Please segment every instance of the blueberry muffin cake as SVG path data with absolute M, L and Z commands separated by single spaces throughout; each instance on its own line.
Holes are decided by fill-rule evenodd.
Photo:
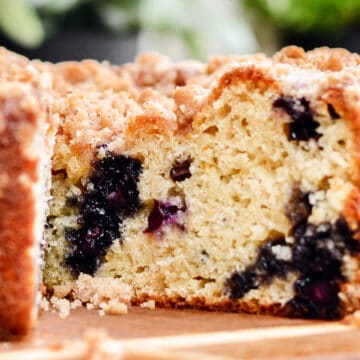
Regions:
M 358 307 L 359 201 L 358 129 L 360 112 L 359 87 L 359 57 L 342 50 L 321 49 L 306 53 L 295 47 L 288 47 L 270 59 L 261 55 L 213 58 L 207 65 L 193 62 L 171 63 L 167 58 L 155 55 L 143 55 L 136 63 L 117 68 L 89 63 L 97 71 L 83 71 L 81 78 L 71 73 L 82 64 L 61 64 L 57 70 L 69 91 L 53 103 L 52 112 L 61 122 L 56 142 L 52 166 L 53 172 L 52 197 L 48 219 L 44 280 L 49 293 L 61 290 L 62 295 L 76 297 L 75 285 L 78 278 L 86 274 L 96 279 L 117 279 L 133 288 L 132 302 L 137 303 L 151 299 L 161 306 L 196 307 L 282 314 L 305 317 L 334 319 Z M 97 76 L 103 70 L 110 76 Z
M 360 57 L 344 50 L 323 48 L 306 53 L 298 47 L 287 47 L 270 59 L 262 55 L 215 57 L 206 64 L 190 61 L 174 63 L 167 58 L 156 54 L 141 55 L 134 64 L 116 67 L 91 61 L 53 65 L 37 64 L 38 70 L 51 72 L 53 97 L 45 98 L 52 122 L 59 122 L 52 162 L 52 185 L 45 229 L 46 245 L 43 268 L 43 281 L 48 295 L 99 304 L 106 302 L 110 308 L 118 308 L 124 298 L 130 298 L 133 304 L 154 300 L 157 305 L 268 313 L 311 318 L 335 319 L 360 307 L 359 266 L 359 191 Z M 112 290 L 104 294 L 97 290 L 111 283 Z

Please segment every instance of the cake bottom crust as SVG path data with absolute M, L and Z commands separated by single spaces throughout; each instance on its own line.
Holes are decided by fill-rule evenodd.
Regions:
M 181 297 L 149 296 L 141 296 L 132 302 L 133 305 L 140 305 L 145 302 L 150 300 L 154 300 L 157 306 L 162 308 L 185 309 L 195 309 L 213 311 L 246 313 L 253 314 L 263 314 L 279 316 L 291 316 L 287 308 L 278 303 L 267 305 L 259 304 L 256 300 L 248 301 L 234 301 L 225 299 L 220 301 L 215 300 L 211 302 L 202 297 L 197 297 L 187 300 Z

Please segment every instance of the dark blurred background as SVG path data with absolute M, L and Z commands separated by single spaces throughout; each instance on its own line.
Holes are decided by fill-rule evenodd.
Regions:
M 248 53 L 262 51 L 270 55 L 286 44 L 295 44 L 308 49 L 321 46 L 343 47 L 356 52 L 360 52 L 360 0 L 0 0 L 0 45 L 33 58 L 53 61 L 76 60 L 87 58 L 110 61 L 117 64 L 132 60 L 138 52 L 154 50 L 162 52 L 178 59 L 193 57 L 204 60 L 210 54 Z

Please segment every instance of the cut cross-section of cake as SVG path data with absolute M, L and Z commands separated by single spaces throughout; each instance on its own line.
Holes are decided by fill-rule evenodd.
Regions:
M 360 187 L 360 57 L 344 50 L 323 48 L 306 53 L 297 47 L 288 47 L 270 59 L 262 55 L 215 57 L 206 64 L 190 61 L 174 63 L 164 56 L 149 54 L 140 56 L 135 63 L 117 67 L 92 61 L 66 63 L 55 65 L 29 61 L 0 49 L 0 319 L 1 335 L 24 334 L 33 324 L 39 281 L 40 244 L 45 232 L 43 276 L 44 288 L 54 303 L 63 297 L 95 305 L 106 312 L 125 313 L 127 302 L 138 303 L 153 299 L 159 306 L 194 307 L 333 319 L 360 308 L 360 265 L 359 261 Z M 54 132 L 59 121 L 52 161 L 51 197 L 46 208 Z
M 80 297 L 77 289 L 84 278 L 94 277 L 97 284 L 113 279 L 119 279 L 119 286 L 131 286 L 134 304 L 153 298 L 159 306 L 194 306 L 212 309 L 237 310 L 329 319 L 337 318 L 359 306 L 359 174 L 360 58 L 343 50 L 320 49 L 307 53 L 297 47 L 288 47 L 270 59 L 262 55 L 214 58 L 206 65 L 192 62 L 172 63 L 167 58 L 154 55 L 141 56 L 137 63 L 118 68 L 86 62 L 82 72 L 73 71 L 82 64 L 61 64 L 54 70 L 59 78 L 59 91 L 68 90 L 54 102 L 50 112 L 61 120 L 53 161 L 53 183 L 48 222 L 46 259 L 43 279 L 50 295 Z

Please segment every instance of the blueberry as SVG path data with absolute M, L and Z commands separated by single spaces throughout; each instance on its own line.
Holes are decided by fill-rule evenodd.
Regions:
M 170 171 L 170 176 L 173 181 L 180 182 L 185 180 L 186 179 L 191 177 L 190 167 L 192 160 L 188 159 L 182 162 L 177 162 L 175 163 Z
M 79 210 L 79 215 L 77 219 L 78 228 L 65 228 L 65 237 L 73 249 L 64 259 L 75 277 L 81 272 L 93 275 L 103 260 L 107 249 L 115 239 L 121 238 L 120 228 L 123 221 L 126 217 L 134 215 L 141 207 L 137 185 L 141 171 L 141 164 L 139 160 L 121 155 L 114 155 L 107 151 L 106 157 L 93 163 L 93 170 L 88 180 L 88 185 L 81 196 L 70 205 L 76 204 Z
M 302 223 L 307 220 L 311 213 L 312 209 L 312 205 L 310 204 L 309 197 L 310 194 L 307 192 L 302 192 L 297 184 L 292 189 L 289 199 L 285 207 L 285 214 L 293 225 L 298 225 Z
M 116 190 L 111 192 L 107 195 L 106 199 L 109 205 L 113 207 L 114 209 L 119 211 L 122 210 L 126 211 L 125 210 L 129 205 L 129 200 L 128 193 L 127 193 L 121 188 L 117 188 Z
M 331 118 L 335 120 L 340 118 L 340 116 L 336 111 L 332 104 L 328 104 L 328 110 L 329 114 L 331 117 Z
M 89 248 L 85 250 L 80 249 L 76 247 L 73 252 L 66 258 L 67 265 L 71 267 L 72 273 L 75 277 L 82 273 L 94 274 L 100 265 L 99 252 L 93 248 Z
M 165 216 L 162 209 L 161 208 L 159 201 L 155 200 L 153 207 L 148 217 L 148 225 L 144 232 L 152 232 L 157 230 L 162 226 L 164 219 Z
M 283 260 L 277 258 L 272 249 L 275 245 L 279 245 L 286 246 L 284 238 L 282 241 L 270 242 L 266 243 L 265 245 L 260 248 L 257 258 L 256 264 L 256 268 L 259 269 L 260 275 L 262 282 L 270 282 L 274 276 L 284 277 L 288 271 L 289 266 L 288 261 Z
M 354 238 L 344 218 L 341 217 L 333 224 L 326 222 L 317 225 L 306 223 L 297 226 L 294 231 L 294 236 L 295 242 L 292 249 L 293 257 L 293 267 L 300 275 L 294 286 L 295 296 L 287 305 L 294 313 L 302 316 L 316 318 L 326 318 L 331 319 L 340 317 L 340 300 L 338 296 L 340 283 L 346 279 L 342 272 L 342 259 L 345 254 L 357 255 L 359 251 L 359 244 Z
M 232 274 L 230 278 L 226 282 L 226 286 L 225 284 L 227 290 L 230 294 L 230 299 L 238 299 L 243 297 L 246 293 L 252 289 L 258 288 L 260 284 L 258 280 L 258 275 L 257 270 L 255 266 L 249 266 L 245 271 L 241 272 L 236 272 Z
M 293 190 L 291 198 L 285 210 L 287 216 L 293 225 L 292 233 L 294 241 L 292 245 L 287 244 L 284 238 L 273 239 L 260 246 L 256 260 L 241 272 L 235 271 L 225 283 L 226 292 L 230 293 L 230 299 L 238 299 L 244 296 L 249 290 L 254 289 L 263 284 L 269 284 L 274 277 L 285 277 L 289 272 L 298 274 L 298 279 L 295 283 L 294 288 L 295 296 L 284 306 L 284 311 L 288 311 L 289 315 L 316 318 L 336 319 L 341 315 L 341 303 L 338 295 L 341 282 L 346 279 L 342 271 L 342 259 L 345 254 L 356 256 L 360 251 L 359 243 L 354 237 L 344 218 L 340 217 L 335 223 L 325 222 L 317 224 L 311 224 L 308 220 L 311 213 L 311 207 L 307 193 L 302 193 L 297 185 Z M 272 250 L 275 245 L 290 247 L 291 255 L 289 260 L 278 259 Z
M 185 205 L 179 206 L 172 204 L 169 202 L 162 202 L 158 200 L 155 200 L 152 208 L 148 217 L 148 225 L 144 232 L 149 233 L 154 232 L 160 230 L 163 225 L 170 224 L 175 224 L 182 228 L 183 224 L 179 220 L 179 213 L 185 211 L 186 209 Z
M 275 245 L 286 246 L 285 239 L 282 237 L 268 242 L 263 245 L 259 249 L 256 261 L 245 268 L 245 270 L 241 272 L 234 272 L 226 282 L 226 292 L 230 293 L 230 298 L 234 299 L 238 299 L 244 296 L 249 290 L 258 288 L 261 284 L 268 283 L 276 276 L 285 276 L 289 270 L 289 262 L 281 259 L 278 259 L 272 250 Z
M 275 108 L 279 108 L 283 110 L 289 115 L 292 120 L 288 126 L 288 140 L 302 140 L 306 141 L 310 139 L 318 140 L 322 135 L 315 130 L 320 126 L 319 122 L 315 121 L 313 117 L 313 112 L 311 111 L 309 101 L 304 98 L 296 99 L 289 97 L 285 96 L 277 99 L 272 103 Z
M 340 301 L 338 295 L 339 289 L 339 285 L 337 281 L 318 278 L 313 279 L 309 278 L 301 278 L 295 282 L 294 286 L 296 294 L 294 298 L 285 305 L 290 309 L 292 315 L 300 316 L 308 318 L 314 318 L 337 319 L 341 316 Z
M 310 301 L 319 306 L 326 305 L 338 305 L 338 299 L 337 295 L 339 290 L 337 283 L 333 281 L 329 281 L 322 279 L 316 279 L 305 278 L 296 281 L 295 286 L 296 291 L 299 297 L 306 299 Z

